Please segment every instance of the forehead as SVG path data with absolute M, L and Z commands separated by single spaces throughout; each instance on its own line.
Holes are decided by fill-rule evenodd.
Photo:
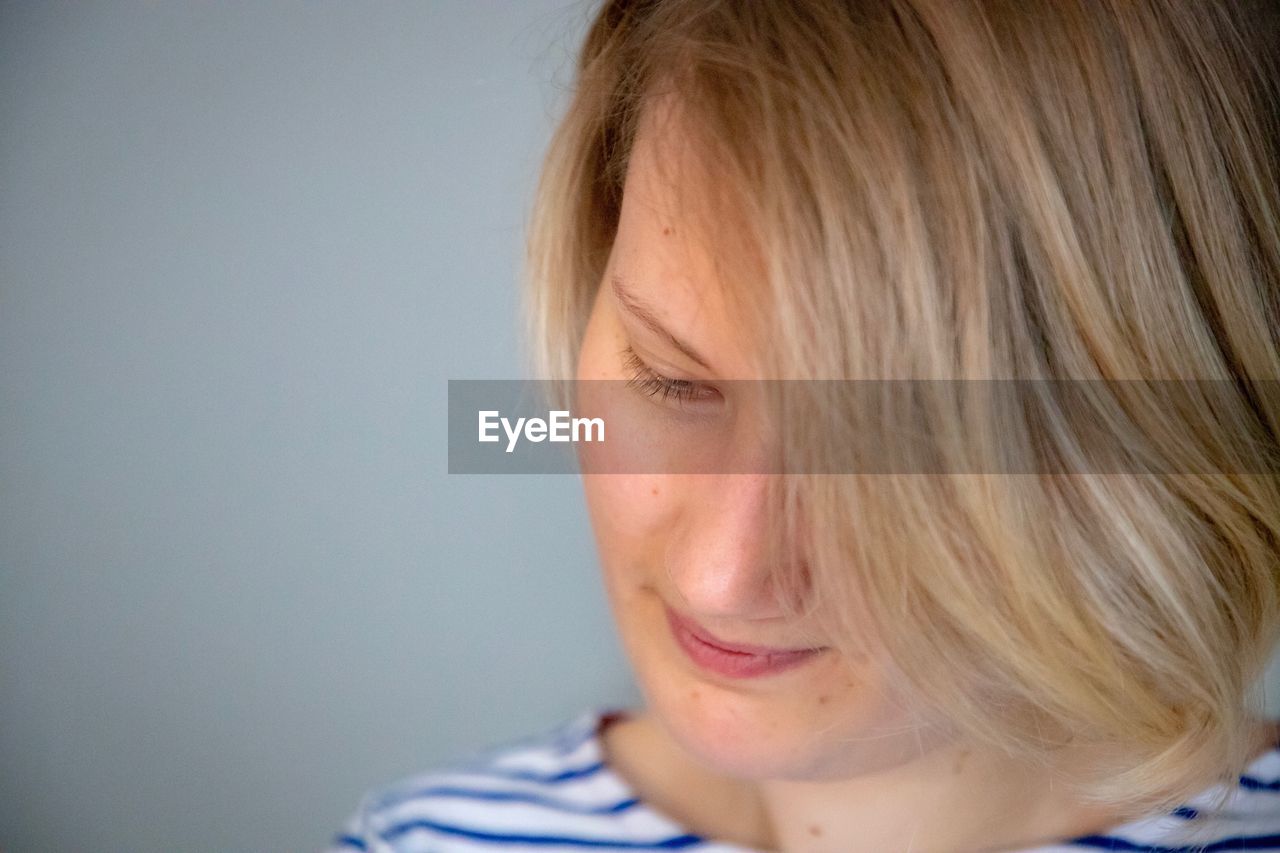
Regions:
M 623 249 L 634 248 L 634 244 L 644 243 L 647 252 L 656 252 L 665 265 L 678 262 L 678 268 L 670 272 L 704 280 L 716 265 L 716 248 L 707 227 L 709 217 L 706 208 L 708 178 L 694 147 L 688 127 L 672 99 L 668 96 L 654 101 L 643 110 L 628 161 L 620 216 L 618 240 Z
M 628 161 L 618 228 L 610 261 L 611 270 L 681 323 L 720 324 L 730 321 L 727 313 L 746 276 L 759 275 L 759 265 L 750 264 L 754 253 L 745 240 L 746 229 L 731 213 L 724 192 L 676 101 L 669 95 L 653 99 L 642 113 Z

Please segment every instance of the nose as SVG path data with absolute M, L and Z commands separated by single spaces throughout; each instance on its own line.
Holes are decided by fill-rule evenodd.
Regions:
M 782 615 L 771 578 L 769 550 L 766 546 L 769 479 L 768 474 L 690 475 L 697 484 L 686 492 L 686 503 L 669 538 L 665 556 L 666 570 L 678 604 L 695 616 L 741 620 L 767 619 Z

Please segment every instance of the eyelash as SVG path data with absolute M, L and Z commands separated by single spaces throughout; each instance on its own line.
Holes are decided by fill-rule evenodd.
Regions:
M 715 389 L 689 380 L 673 379 L 656 372 L 643 361 L 629 344 L 622 352 L 624 366 L 631 375 L 627 385 L 649 396 L 659 398 L 664 402 L 672 400 L 682 403 L 704 399 L 715 394 Z

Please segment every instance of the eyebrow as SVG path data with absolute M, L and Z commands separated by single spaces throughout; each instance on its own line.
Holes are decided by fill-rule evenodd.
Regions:
M 690 346 L 664 327 L 649 307 L 632 292 L 621 278 L 615 275 L 611 277 L 612 290 L 622 306 L 645 326 L 683 354 L 707 370 L 712 370 L 707 362 Z

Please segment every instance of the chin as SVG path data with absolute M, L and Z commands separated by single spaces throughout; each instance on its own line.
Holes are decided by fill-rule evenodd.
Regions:
M 924 729 L 911 730 L 921 721 L 908 719 L 895 704 L 886 701 L 874 678 L 840 677 L 838 667 L 819 669 L 808 683 L 804 679 L 788 684 L 737 687 L 702 678 L 651 649 L 636 673 L 653 718 L 687 757 L 714 773 L 745 780 L 820 781 L 862 775 L 905 763 L 947 739 Z
M 653 716 L 683 751 L 700 764 L 717 773 L 743 779 L 811 778 L 815 770 L 816 753 L 821 751 L 811 733 L 806 733 L 778 709 L 770 708 L 770 697 L 737 694 L 712 684 L 686 680 L 682 687 L 671 681 L 660 688 L 646 691 Z
M 740 689 L 698 677 L 668 660 L 655 660 L 653 655 L 636 671 L 651 715 L 681 750 L 697 763 L 718 774 L 749 780 L 781 779 L 804 780 L 825 778 L 847 773 L 849 757 L 840 749 L 840 740 L 858 734 L 848 729 L 848 722 L 859 717 L 857 710 L 845 706 L 842 710 L 818 703 L 818 693 L 803 684 L 776 690 L 753 686 Z

